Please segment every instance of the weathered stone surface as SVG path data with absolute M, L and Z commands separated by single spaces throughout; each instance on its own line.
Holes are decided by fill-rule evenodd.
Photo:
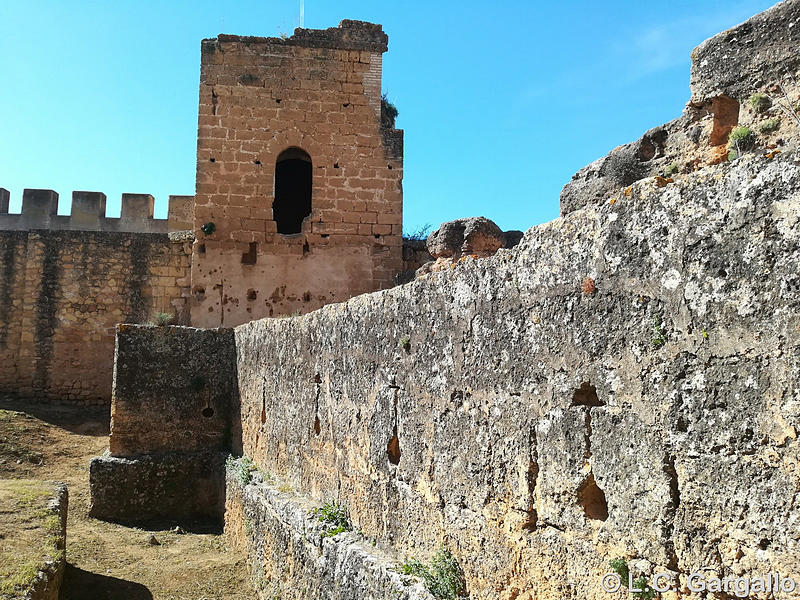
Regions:
M 143 524 L 162 521 L 172 523 L 179 521 L 185 525 L 197 522 L 221 523 L 225 500 L 224 477 L 224 463 L 226 454 L 218 452 L 198 452 L 194 453 L 168 453 L 125 458 L 105 456 L 92 459 L 89 471 L 91 499 L 89 515 L 96 518 L 130 524 Z
M 264 481 L 260 474 L 254 473 L 252 481 L 246 483 L 240 478 L 238 464 L 227 469 L 226 534 L 247 556 L 259 594 L 263 600 L 313 598 L 324 600 L 434 600 L 417 580 L 396 572 L 402 561 L 355 532 L 346 532 L 333 536 L 324 536 L 325 530 L 317 518 L 309 514 L 316 506 L 294 492 L 282 492 Z
M 794 75 L 800 67 L 800 0 L 785 0 L 739 25 L 716 35 L 700 44 L 692 53 L 691 86 L 692 102 L 704 102 L 723 95 L 742 101 L 749 97 L 754 91 L 789 74 Z
M 388 37 L 382 30 L 382 25 L 362 21 L 345 19 L 340 22 L 338 26 L 320 30 L 300 28 L 295 29 L 293 35 L 285 38 L 229 35 L 223 34 L 218 36 L 217 40 L 204 40 L 203 52 L 214 52 L 214 47 L 209 43 L 215 41 L 224 43 L 237 42 L 248 44 L 267 44 L 279 46 L 300 46 L 310 48 L 322 48 L 346 50 L 363 50 L 373 52 L 385 52 L 388 48 Z
M 428 251 L 434 259 L 443 258 L 451 258 L 456 259 L 465 254 L 475 254 L 481 256 L 487 256 L 492 254 L 500 248 L 504 247 L 505 241 L 502 230 L 492 221 L 484 217 L 472 217 L 452 221 L 444 223 L 435 231 L 429 235 L 426 242 Z
M 599 203 L 635 182 L 648 177 L 670 175 L 673 167 L 677 173 L 691 171 L 701 164 L 705 165 L 708 161 L 699 142 L 710 137 L 712 121 L 705 118 L 709 112 L 696 109 L 688 109 L 685 115 L 662 126 L 651 129 L 638 140 L 614 149 L 608 156 L 597 160 L 579 170 L 563 188 L 560 197 L 560 206 L 562 215 L 587 205 Z
M 800 0 L 787 0 L 734 28 L 707 40 L 692 52 L 692 97 L 681 117 L 647 132 L 638 140 L 612 150 L 608 156 L 595 161 L 578 171 L 562 190 L 560 198 L 561 215 L 588 205 L 614 200 L 632 183 L 650 177 L 674 179 L 707 166 L 737 158 L 737 154 L 730 154 L 729 137 L 735 126 L 747 127 L 752 135 L 748 138 L 749 152 L 768 153 L 797 151 L 799 118 L 796 103 L 800 89 L 797 72 L 800 67 Z M 748 100 L 756 93 L 765 94 L 769 99 L 769 109 L 756 111 Z
M 117 328 L 114 390 L 112 400 L 110 453 L 115 456 L 130 456 L 168 452 L 190 452 L 208 450 L 227 450 L 239 444 L 238 407 L 233 330 L 215 329 L 202 330 L 185 327 L 158 327 L 121 324 Z
M 235 329 L 245 453 L 316 502 L 335 497 L 348 506 L 356 527 L 402 554 L 426 554 L 444 542 L 463 565 L 472 598 L 601 598 L 600 581 L 610 559 L 623 556 L 648 575 L 665 569 L 684 585 L 688 574 L 701 569 L 719 576 L 776 571 L 800 578 L 800 524 L 793 515 L 800 484 L 800 403 L 798 388 L 800 225 L 800 164 L 795 154 L 769 158 L 753 156 L 707 169 L 662 186 L 652 179 L 637 182 L 617 202 L 588 207 L 528 231 L 519 247 L 383 292 L 332 305 L 301 318 L 257 321 Z M 580 289 L 588 276 L 596 283 L 592 295 Z

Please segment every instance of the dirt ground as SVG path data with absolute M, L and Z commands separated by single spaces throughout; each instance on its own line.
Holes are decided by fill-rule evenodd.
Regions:
M 60 596 L 61 600 L 242 600 L 257 597 L 247 581 L 246 566 L 242 557 L 227 548 L 225 537 L 219 533 L 174 533 L 168 530 L 153 531 L 160 545 L 154 547 L 148 543 L 149 531 L 96 520 L 88 517 L 89 499 L 88 465 L 91 458 L 104 452 L 108 445 L 109 410 L 39 403 L 0 397 L 0 460 L 0 478 L 13 479 L 29 478 L 62 481 L 68 484 L 69 502 L 66 551 L 68 564 Z M 190 527 L 176 522 L 172 526 Z

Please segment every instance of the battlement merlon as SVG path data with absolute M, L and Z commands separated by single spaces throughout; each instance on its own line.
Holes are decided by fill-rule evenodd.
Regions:
M 169 195 L 168 219 L 154 219 L 154 197 L 148 194 L 121 194 L 121 214 L 119 218 L 106 216 L 106 195 L 100 192 L 84 191 L 73 191 L 70 215 L 57 215 L 59 194 L 53 190 L 37 189 L 24 189 L 21 213 L 9 213 L 10 191 L 0 187 L 0 230 L 58 230 L 162 233 L 192 229 L 193 225 L 194 196 L 178 195 Z
M 357 50 L 378 53 L 386 52 L 388 48 L 388 35 L 382 31 L 382 25 L 356 20 L 342 20 L 337 27 L 319 30 L 315 29 L 296 28 L 293 35 L 285 38 L 279 37 L 265 37 L 219 34 L 217 38 L 203 39 L 202 46 L 202 52 L 211 52 L 215 50 L 217 43 L 232 42 L 238 42 L 244 44 L 267 44 L 345 50 Z

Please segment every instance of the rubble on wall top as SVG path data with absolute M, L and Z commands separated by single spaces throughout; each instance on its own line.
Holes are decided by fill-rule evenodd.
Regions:
M 692 102 L 697 103 L 707 101 L 719 95 L 725 95 L 738 100 L 748 97 L 756 88 L 788 75 L 793 77 L 800 66 L 800 0 L 785 0 L 740 24 L 706 40 L 692 51 L 691 83 Z
M 285 38 L 275 37 L 244 36 L 225 34 L 219 34 L 217 38 L 205 39 L 203 45 L 203 51 L 213 51 L 213 42 L 238 42 L 246 44 L 266 44 L 349 50 L 361 50 L 373 52 L 385 52 L 388 48 L 388 36 L 382 31 L 382 25 L 356 20 L 342 20 L 338 27 L 323 29 L 314 29 L 296 28 L 293 35 Z

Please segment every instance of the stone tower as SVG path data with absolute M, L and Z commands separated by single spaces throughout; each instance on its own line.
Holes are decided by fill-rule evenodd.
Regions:
M 298 29 L 287 39 L 223 35 L 202 42 L 195 212 L 191 282 L 194 299 L 191 324 L 202 327 L 233 326 L 262 317 L 304 313 L 326 304 L 389 286 L 402 267 L 402 133 L 382 111 L 381 89 L 382 59 L 388 40 L 380 25 L 347 20 L 328 30 Z

